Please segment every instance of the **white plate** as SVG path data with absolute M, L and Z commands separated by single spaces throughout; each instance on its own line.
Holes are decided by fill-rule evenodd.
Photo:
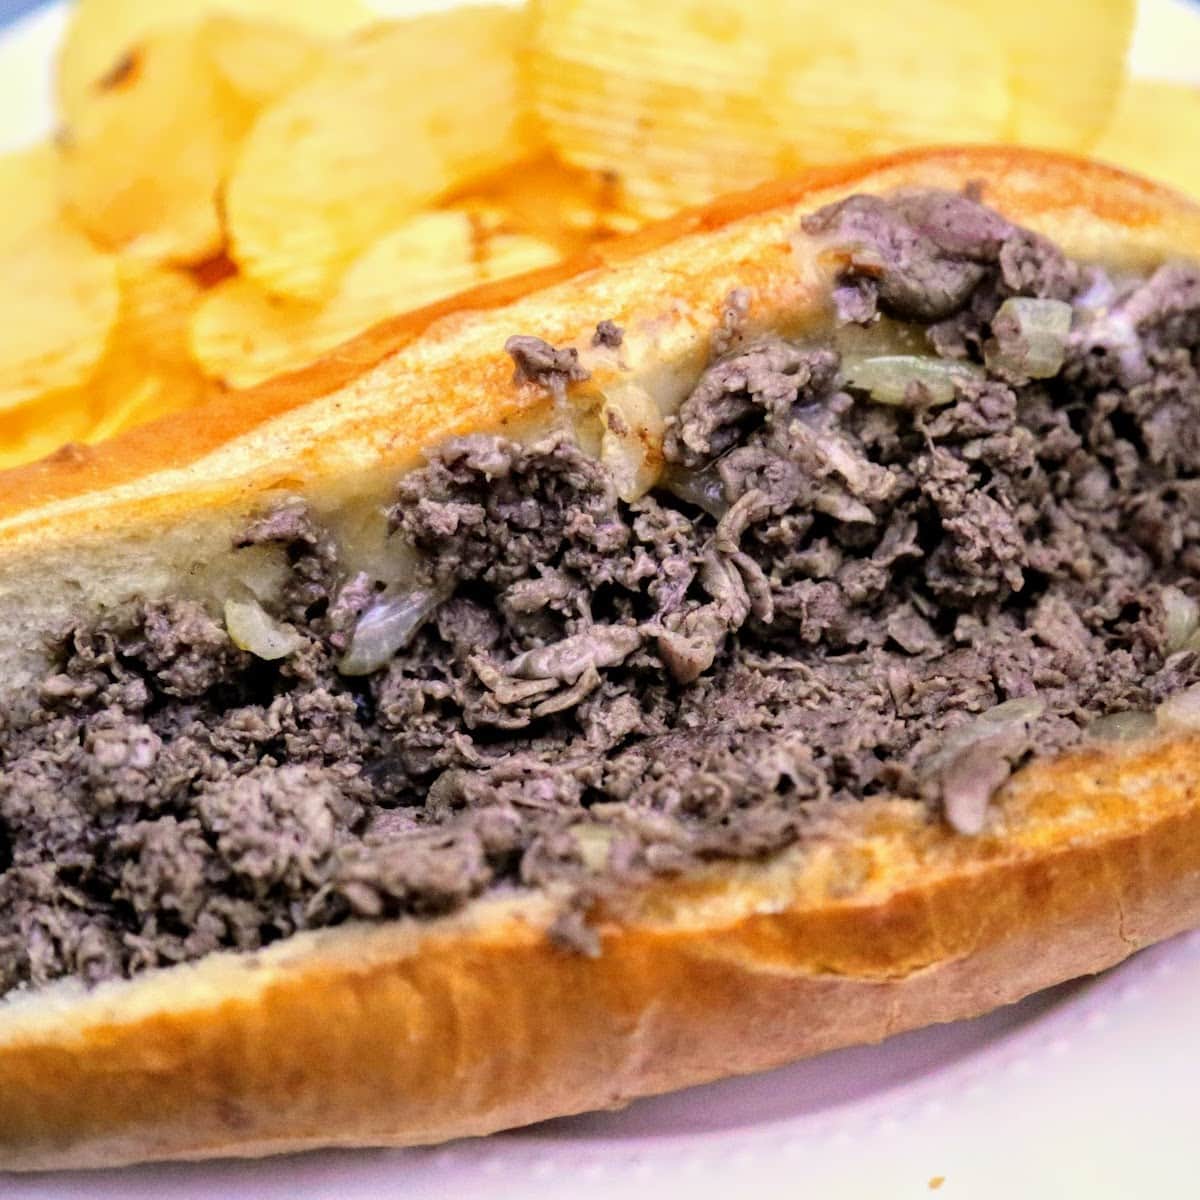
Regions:
M 0 1180 L 4 1200 L 64 1200 L 68 1197 L 156 1200 L 167 1194 L 187 1200 L 288 1200 L 299 1195 L 336 1200 L 569 1196 L 581 1200 L 661 1200 L 681 1194 L 693 1199 L 869 1197 L 890 1200 L 937 1195 L 984 1200 L 1041 1197 L 1095 1200 L 1197 1196 L 1195 1101 L 1200 1088 L 1200 932 L 1148 950 L 1103 977 L 1050 990 L 985 1018 L 902 1035 L 880 1046 L 841 1051 L 758 1076 L 726 1081 L 634 1104 L 623 1111 L 554 1121 L 529 1129 L 429 1150 L 317 1153 L 254 1163 L 232 1162 Z M 51 128 L 47 68 L 63 19 L 57 6 L 25 18 L 0 36 L 0 146 L 19 144 Z M 1200 9 L 1180 0 L 1144 0 L 1133 60 L 1138 73 L 1196 79 L 1200 60 Z M 441 6 L 379 0 L 389 11 Z

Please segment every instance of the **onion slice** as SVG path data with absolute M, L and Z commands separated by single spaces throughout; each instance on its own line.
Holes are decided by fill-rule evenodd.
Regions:
M 977 365 L 917 355 L 887 355 L 844 359 L 842 366 L 842 375 L 846 385 L 855 390 L 866 392 L 872 400 L 883 404 L 916 408 L 934 407 L 951 403 L 955 398 L 959 383 L 985 379 L 985 373 Z
M 371 674 L 385 666 L 398 652 L 409 645 L 422 625 L 436 610 L 446 598 L 446 592 L 430 589 L 414 589 L 399 593 L 384 592 L 360 617 L 353 632 L 350 643 L 338 666 L 340 673 L 347 676 L 363 676 Z
M 924 779 L 935 783 L 946 820 L 956 831 L 965 835 L 976 835 L 984 830 L 990 798 L 1009 776 L 1013 757 L 1020 749 L 1028 726 L 1045 712 L 1045 702 L 1036 696 L 1015 698 L 996 705 L 973 719 L 945 733 L 940 747 L 924 759 L 917 769 Z
M 1085 731 L 1087 737 L 1098 741 L 1123 742 L 1135 741 L 1152 735 L 1156 730 L 1156 719 L 1153 713 L 1141 710 L 1128 710 L 1104 715 L 1090 722 Z
M 235 646 L 269 662 L 288 657 L 304 644 L 304 638 L 295 630 L 274 620 L 255 598 L 237 599 L 226 599 L 224 606 L 226 629 Z
M 1155 716 L 1158 730 L 1167 733 L 1200 733 L 1200 684 L 1195 684 L 1173 695 L 1158 705 Z
M 599 872 L 605 869 L 609 858 L 610 850 L 616 832 L 612 827 L 592 822 L 581 822 L 570 827 L 569 831 L 575 840 L 582 863 L 590 872 Z
M 1167 653 L 1172 654 L 1189 647 L 1189 643 L 1200 627 L 1200 604 L 1177 587 L 1169 586 L 1162 589 L 1162 597 L 1165 615 L 1164 624 L 1164 635 Z
M 664 487 L 679 499 L 704 511 L 719 520 L 728 512 L 731 506 L 726 497 L 723 483 L 715 463 L 694 471 L 681 469 L 667 473 L 662 481 Z
M 922 764 L 922 773 L 936 773 L 955 757 L 959 752 L 977 742 L 988 740 L 1001 733 L 1020 730 L 1043 715 L 1045 711 L 1045 702 L 1037 696 L 1013 698 L 995 705 L 970 720 L 943 733 L 940 747 L 928 755 Z
M 992 322 L 993 339 L 985 346 L 985 361 L 990 369 L 1029 379 L 1045 379 L 1057 375 L 1062 368 L 1072 321 L 1072 306 L 1059 300 L 1022 297 L 1011 297 L 1004 301 Z

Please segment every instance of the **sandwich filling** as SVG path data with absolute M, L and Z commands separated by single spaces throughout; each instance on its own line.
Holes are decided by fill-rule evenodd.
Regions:
M 221 613 L 186 598 L 139 600 L 81 623 L 56 641 L 35 711 L 0 722 L 0 994 L 71 976 L 93 983 L 350 920 L 443 914 L 484 893 L 537 888 L 562 898 L 554 933 L 567 952 L 599 950 L 585 917 L 591 903 L 616 889 L 718 860 L 759 858 L 827 831 L 845 806 L 874 795 L 909 797 L 967 836 L 987 828 L 989 799 L 1021 763 L 1094 737 L 1125 737 L 1200 724 L 1200 455 L 1200 270 L 1180 263 L 1128 277 L 1076 262 L 967 196 L 922 192 L 848 199 L 804 222 L 836 262 L 837 336 L 803 343 L 747 335 L 734 296 L 708 368 L 666 427 L 661 476 L 644 496 L 623 500 L 609 470 L 562 431 L 522 442 L 481 434 L 446 443 L 400 482 L 389 516 L 393 552 L 411 565 L 404 587 L 344 568 L 335 538 L 300 501 L 263 513 L 244 530 L 237 554 L 271 554 L 280 567 L 274 586 L 231 596 Z M 586 375 L 572 351 L 517 337 L 510 347 L 521 373 L 560 394 Z M 603 321 L 596 337 L 619 350 L 620 330 Z

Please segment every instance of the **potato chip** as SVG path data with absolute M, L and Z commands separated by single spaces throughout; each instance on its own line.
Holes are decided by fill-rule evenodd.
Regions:
M 330 294 L 339 274 L 366 246 L 430 201 L 529 153 L 532 135 L 518 53 L 526 40 L 526 14 L 513 8 L 462 8 L 375 27 L 340 44 L 323 69 L 262 114 L 246 141 L 225 195 L 233 256 L 247 276 L 271 294 L 316 302 Z
M 90 444 L 106 441 L 124 431 L 182 410 L 191 404 L 180 403 L 180 393 L 169 388 L 165 380 L 157 376 L 148 376 L 138 381 L 132 389 L 121 393 L 119 399 L 100 411 L 98 417 L 94 416 L 86 431 L 75 440 Z M 92 412 L 97 411 L 93 398 Z
M 129 414 L 154 406 L 155 414 L 181 410 L 199 402 L 209 386 L 190 353 L 190 325 L 204 292 L 189 273 L 130 258 L 118 259 L 120 306 L 117 322 L 106 354 L 88 385 L 102 429 L 126 427 L 134 418 Z
M 105 79 L 116 73 L 131 53 L 135 56 L 144 40 L 165 28 L 189 26 L 214 13 L 228 12 L 249 20 L 273 20 L 317 37 L 339 36 L 371 22 L 371 10 L 357 0 L 80 0 L 74 5 L 59 57 L 57 85 L 60 109 L 69 124 L 74 122 Z
M 56 150 L 48 142 L 22 150 L 0 155 L 0 203 L 3 207 L 3 219 L 0 223 L 0 250 L 23 242 L 38 231 L 57 222 L 60 208 L 60 167 Z
M 832 8 L 815 0 L 766 0 L 750 5 L 731 0 L 664 0 L 651 6 L 631 0 L 534 0 L 535 44 L 532 72 L 536 103 L 552 147 L 570 164 L 618 172 L 621 206 L 654 216 L 811 163 L 837 161 L 920 143 L 1001 140 L 1013 132 L 1055 145 L 1081 136 L 1076 105 L 1102 112 L 1106 97 L 1095 94 L 1118 73 L 1129 32 L 1122 15 L 1131 0 L 1106 0 L 1101 19 L 1116 12 L 1117 23 L 1082 35 L 1097 60 L 1078 65 L 1065 26 L 1082 23 L 1075 0 L 1042 0 L 1036 12 L 1018 21 L 1000 0 L 923 0 L 914 4 L 848 4 Z M 1045 62 L 1056 58 L 1055 95 L 1048 96 Z M 1007 31 L 997 14 L 1000 7 L 1018 32 Z M 1035 54 L 1029 39 L 1050 38 Z
M 199 29 L 170 31 L 147 39 L 119 75 L 112 75 L 100 92 L 93 96 L 69 129 L 62 148 L 66 200 L 72 216 L 100 243 L 151 259 L 188 262 L 212 256 L 225 240 L 216 199 L 234 152 L 251 120 L 252 112 L 218 76 Z
M 41 457 L 67 442 L 98 442 L 130 427 L 199 404 L 212 388 L 190 356 L 188 334 L 193 311 L 203 292 L 189 274 L 134 259 L 119 259 L 116 266 L 120 287 L 119 313 L 104 355 L 88 379 L 77 387 L 49 395 L 9 416 L 0 414 L 0 462 L 9 465 Z M 28 415 L 37 411 L 42 428 L 32 428 Z
M 351 315 L 358 308 L 374 313 L 373 320 L 411 310 L 497 278 L 546 266 L 561 257 L 554 246 L 540 239 L 512 232 L 502 211 L 453 208 L 419 214 L 374 243 L 350 266 L 325 312 L 346 316 L 347 323 L 363 329 L 362 321 Z
M 36 402 L 0 413 L 0 471 L 41 459 L 57 451 L 67 443 L 83 441 L 96 424 L 90 401 L 84 389 L 73 389 L 43 397 Z
M 256 109 L 263 107 L 316 71 L 323 64 L 327 51 L 327 42 L 301 29 L 288 26 L 281 21 L 255 20 L 239 16 L 220 14 L 203 23 L 205 46 L 223 80 L 250 106 Z
M 479 274 L 478 283 L 492 282 L 552 265 L 560 260 L 561 256 L 553 245 L 529 234 L 499 232 L 489 239 L 483 257 L 476 263 Z
M 489 214 L 509 232 L 528 234 L 558 247 L 564 256 L 575 254 L 598 241 L 639 228 L 642 222 L 636 215 L 618 209 L 613 176 L 568 166 L 547 155 L 512 166 L 454 198 L 455 203 L 469 211 Z
M 191 314 L 204 295 L 204 289 L 190 272 L 156 265 L 143 260 L 122 256 L 116 262 L 121 291 L 121 300 L 117 331 L 118 339 L 149 365 L 176 368 L 192 364 L 187 346 Z
M 195 315 L 191 333 L 192 353 L 207 374 L 227 386 L 241 389 L 304 364 L 320 354 L 327 344 L 318 329 L 322 306 L 282 300 L 269 296 L 243 276 L 235 276 L 217 285 L 207 295 Z
M 37 307 L 27 318 L 43 333 L 52 327 L 47 320 L 53 310 L 60 322 L 70 315 L 64 296 L 86 297 L 93 284 L 75 265 L 78 258 L 103 264 L 108 287 L 92 318 L 97 324 L 88 335 L 73 338 L 63 331 L 53 371 L 39 370 L 34 380 L 18 392 L 0 391 L 0 402 L 15 405 L 0 411 L 0 469 L 41 458 L 66 443 L 100 440 L 132 424 L 198 404 L 210 387 L 189 354 L 188 335 L 192 312 L 204 291 L 189 273 L 159 267 L 141 260 L 98 255 L 75 231 L 59 226 L 36 234 L 28 246 L 42 246 L 48 238 L 71 247 L 70 259 L 39 257 L 34 267 L 39 277 L 37 287 L 16 285 L 12 296 L 28 296 Z M 2 331 L 0 355 L 12 356 Z M 7 312 L 1 319 L 7 329 L 13 327 Z M 0 252 L 0 263 L 8 265 L 9 255 Z M 76 314 L 74 326 L 86 319 L 86 314 Z M 86 283 L 74 289 L 82 276 Z
M 1079 152 L 1088 150 L 1106 126 L 1119 94 L 1136 16 L 1136 0 L 1091 0 L 1082 8 L 1078 0 L 971 0 L 969 5 L 989 20 L 989 45 L 1007 56 L 1012 109 L 1003 137 L 1015 143 Z
M 1113 120 L 1094 148 L 1094 156 L 1169 184 L 1200 201 L 1200 142 L 1192 131 L 1200 130 L 1200 87 L 1179 83 L 1129 79 L 1121 95 Z
M 180 402 L 181 392 L 176 388 L 168 388 L 160 376 L 146 376 L 136 381 L 131 388 L 113 396 L 93 383 L 49 395 L 32 404 L 0 414 L 0 471 L 44 458 L 70 444 L 93 444 L 107 440 L 126 430 L 198 403 L 203 397 L 203 379 L 196 375 L 200 387 L 185 404 Z
M 0 248 L 0 408 L 8 409 L 83 382 L 103 354 L 118 313 L 118 284 L 113 257 L 96 250 L 82 234 L 61 223 L 52 223 L 17 242 Z
M 560 253 L 554 245 L 530 236 L 504 232 L 500 213 L 490 221 L 471 211 L 449 210 L 419 214 L 369 247 L 348 269 L 330 300 L 321 306 L 274 299 L 240 276 L 220 284 L 202 301 L 192 328 L 192 352 L 210 374 L 234 387 L 247 387 L 279 373 L 306 365 L 346 340 L 386 318 L 502 276 L 556 262 Z
M 237 274 L 236 264 L 223 252 L 199 262 L 190 264 L 189 273 L 196 283 L 203 289 L 207 289 Z

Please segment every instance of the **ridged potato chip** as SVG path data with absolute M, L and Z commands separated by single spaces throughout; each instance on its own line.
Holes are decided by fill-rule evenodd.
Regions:
M 95 415 L 85 432 L 77 440 L 89 445 L 103 442 L 127 430 L 182 410 L 200 401 L 196 399 L 181 404 L 179 391 L 166 387 L 166 381 L 157 376 L 148 376 L 137 381 L 132 388 L 121 392 L 107 408 Z M 90 412 L 96 413 L 95 396 L 89 394 Z
M 216 253 L 225 238 L 216 201 L 236 148 L 250 123 L 253 112 L 220 77 L 206 49 L 200 27 L 158 33 L 146 41 L 84 106 L 62 140 L 64 187 L 70 214 L 98 242 L 140 257 L 175 262 L 197 261 Z
M 272 298 L 243 276 L 234 276 L 213 288 L 196 313 L 191 332 L 192 353 L 208 375 L 233 388 L 247 388 L 262 380 L 300 366 L 326 345 L 335 345 L 319 327 L 323 307 Z
M 1094 148 L 1093 156 L 1169 184 L 1200 201 L 1200 87 L 1181 83 L 1131 79 L 1126 83 L 1111 123 Z
M 118 259 L 114 265 L 120 293 L 115 318 L 101 358 L 76 385 L 40 394 L 37 399 L 0 413 L 0 469 L 41 458 L 69 442 L 86 443 L 101 441 L 134 425 L 199 404 L 211 387 L 191 357 L 187 338 L 193 312 L 203 292 L 189 274 L 134 259 Z
M 72 389 L 62 393 L 54 393 L 19 408 L 0 412 L 0 471 L 42 459 L 69 443 L 81 443 L 96 425 L 89 398 L 83 389 Z
M 1014 143 L 1078 152 L 1088 151 L 1109 121 L 1126 74 L 1126 61 L 1136 17 L 1137 0 L 1090 0 L 1083 6 L 1076 0 L 971 0 L 966 6 L 986 17 L 989 25 L 989 44 L 1007 59 L 1011 114 L 1003 138 Z
M 109 349 L 88 386 L 101 434 L 92 431 L 90 441 L 129 425 L 137 412 L 153 408 L 153 416 L 181 410 L 198 402 L 210 386 L 190 353 L 190 329 L 193 316 L 205 293 L 189 273 L 122 256 L 118 261 L 121 305 Z
M 52 145 L 44 143 L 22 150 L 0 155 L 0 202 L 3 208 L 3 219 L 0 223 L 0 249 L 24 242 L 27 238 L 57 221 L 60 207 L 60 168 L 57 153 Z
M 271 294 L 313 302 L 329 295 L 341 271 L 369 244 L 414 212 L 453 189 L 528 155 L 533 134 L 527 109 L 521 58 L 528 23 L 522 10 L 494 7 L 465 8 L 377 26 L 342 43 L 317 74 L 262 113 L 245 142 L 225 196 L 233 257 L 248 277 Z
M 317 36 L 279 21 L 247 18 L 242 16 L 219 14 L 208 19 L 203 25 L 205 46 L 219 74 L 244 102 L 256 109 L 263 107 L 316 71 L 324 63 L 329 43 Z
M 20 406 L 50 393 L 77 385 L 86 378 L 103 355 L 118 313 L 118 284 L 114 258 L 95 249 L 83 235 L 61 222 L 50 222 L 17 241 L 0 247 L 0 410 Z
M 135 55 L 143 40 L 166 28 L 191 26 L 213 13 L 230 13 L 246 19 L 275 21 L 315 36 L 339 36 L 370 23 L 372 11 L 357 0 L 80 0 L 74 5 L 59 55 L 57 85 L 59 108 L 69 124 L 75 120 L 106 78 L 113 74 L 132 51 Z
M 488 239 L 482 258 L 476 262 L 478 278 L 472 286 L 495 281 L 549 266 L 561 260 L 561 256 L 553 245 L 528 234 L 498 232 Z
M 94 441 L 144 416 L 196 403 L 208 385 L 190 357 L 186 330 L 202 289 L 190 274 L 100 253 L 58 216 L 60 166 L 54 147 L 43 145 L 0 158 L 0 196 L 5 197 L 5 220 L 0 226 L 0 266 L 9 285 L 0 301 L 0 407 L 0 436 L 0 469 L 41 458 L 69 442 Z M 144 404 L 151 392 L 155 398 L 153 413 Z M 137 395 L 144 402 L 136 408 L 129 400 Z
M 568 166 L 547 155 L 510 167 L 455 198 L 455 202 L 466 209 L 500 217 L 507 230 L 528 234 L 557 246 L 565 257 L 576 253 L 593 244 L 619 234 L 632 232 L 644 224 L 636 215 L 618 209 L 613 176 Z
M 501 215 L 486 216 L 460 209 L 419 214 L 373 244 L 348 269 L 327 304 L 311 305 L 272 298 L 242 276 L 219 284 L 202 302 L 192 327 L 193 354 L 209 374 L 231 386 L 243 388 L 308 363 L 385 318 L 418 307 L 488 281 L 555 262 L 560 253 L 554 245 L 531 236 L 505 232 Z
M 1065 40 L 1067 24 L 1081 24 L 1075 0 L 1042 0 L 1036 13 L 1018 21 L 1000 0 L 925 0 L 833 6 L 813 0 L 663 0 L 650 6 L 633 0 L 534 0 L 535 42 L 532 70 L 536 104 L 552 146 L 568 163 L 618 172 L 623 203 L 655 217 L 806 164 L 844 160 L 919 143 L 1002 140 L 1015 133 L 1054 145 L 1069 141 L 1068 118 L 1074 104 L 1103 112 L 1108 95 L 1100 94 L 1120 68 L 1129 30 L 1125 24 L 1081 35 L 1098 60 L 1077 66 L 1073 40 Z M 1048 98 L 1048 58 L 1056 59 L 1055 96 Z M 1034 51 L 1029 42 L 1042 37 L 1051 18 L 1050 42 Z M 1124 11 L 1132 0 L 1111 0 L 1102 11 Z

